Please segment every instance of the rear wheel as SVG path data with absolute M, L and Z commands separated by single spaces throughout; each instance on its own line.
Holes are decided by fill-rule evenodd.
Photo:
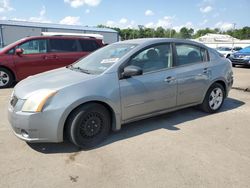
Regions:
M 14 81 L 14 77 L 10 71 L 4 68 L 0 67 L 0 88 L 6 88 L 12 86 L 12 85 Z
M 218 83 L 214 83 L 208 90 L 206 94 L 205 98 L 203 102 L 200 106 L 202 110 L 209 113 L 213 113 L 218 111 L 221 107 L 224 101 L 225 95 L 225 91 L 222 85 Z
M 108 134 L 110 130 L 111 124 L 111 120 L 109 111 L 102 105 L 95 103 L 90 103 L 77 108 L 69 117 L 67 123 L 67 134 L 71 142 L 77 146 L 86 149 L 93 147 L 100 143 Z

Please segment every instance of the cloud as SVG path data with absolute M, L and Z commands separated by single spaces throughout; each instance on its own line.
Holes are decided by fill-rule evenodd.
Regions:
M 52 21 L 41 17 L 31 17 L 30 16 L 29 21 L 34 22 L 48 23 L 52 23 Z
M 11 7 L 9 1 L 10 0 L 0 0 L 0 13 L 3 12 L 11 11 L 15 9 Z
M 220 13 L 215 13 L 213 16 L 213 18 L 216 18 L 220 16 Z
M 188 21 L 190 22 L 186 22 L 184 25 L 174 26 L 173 29 L 177 31 L 178 32 L 179 32 L 181 28 L 186 27 L 187 28 L 191 28 L 195 29 L 192 22 Z
M 74 25 L 81 25 L 80 18 L 80 17 L 66 16 L 66 17 L 62 19 L 59 23 L 61 24 Z
M 2 17 L 2 18 L 18 21 L 28 21 L 35 22 L 48 23 L 52 23 L 52 21 L 46 18 L 46 7 L 44 6 L 43 5 L 40 11 L 39 10 L 39 15 L 37 16 L 33 16 L 29 18 L 13 17 L 12 18 Z
M 223 31 L 229 30 L 234 28 L 234 24 L 233 23 L 225 22 L 219 22 L 215 24 L 215 27 L 221 29 Z
M 171 27 L 172 23 L 174 19 L 175 18 L 170 16 L 166 16 L 162 19 L 159 19 L 156 25 L 156 27 L 160 27 L 167 28 Z
M 115 27 L 115 22 L 111 20 L 109 20 L 106 22 L 106 26 L 111 27 Z
M 146 26 L 144 27 L 149 28 L 155 28 L 155 24 L 152 22 L 150 22 L 144 25 Z
M 91 6 L 98 6 L 100 4 L 101 0 L 64 0 L 65 3 L 69 3 L 71 7 L 76 8 L 80 7 L 86 4 L 86 5 Z
M 119 22 L 119 23 L 124 24 L 125 24 L 129 21 L 125 18 L 121 18 Z
M 44 6 L 42 6 L 41 11 L 40 9 L 39 16 L 37 17 L 30 17 L 28 21 L 37 22 L 47 23 L 51 23 L 51 21 L 47 19 L 45 15 L 46 15 L 46 7 Z M 20 18 L 21 20 L 22 22 L 22 18 Z
M 158 28 L 156 27 L 170 28 L 172 25 L 175 18 L 174 16 L 166 16 L 160 19 L 156 22 L 154 23 L 155 22 L 150 22 L 146 24 L 145 25 L 146 28 Z
M 87 8 L 85 11 L 85 14 L 89 14 L 90 12 L 89 8 L 88 10 Z
M 0 16 L 0 20 L 7 20 L 7 17 L 5 16 L 1 17 Z
M 154 14 L 155 13 L 151 10 L 146 10 L 145 13 L 146 16 L 153 16 Z
M 134 20 L 129 20 L 126 18 L 122 18 L 118 21 L 108 20 L 105 25 L 109 27 L 117 27 L 122 29 L 129 28 L 135 28 L 137 26 Z
M 40 12 L 40 16 L 43 17 L 46 13 L 46 8 L 47 7 L 43 6 Z
M 198 25 L 202 26 L 206 25 L 206 24 L 208 21 L 208 19 L 205 19 Z
M 201 7 L 200 6 L 200 11 L 203 13 L 208 13 L 212 11 L 213 10 L 212 6 L 208 5 L 209 6 Z
M 15 18 L 11 18 L 11 20 L 20 21 L 30 21 L 28 20 L 23 18 L 19 18 L 13 17 Z

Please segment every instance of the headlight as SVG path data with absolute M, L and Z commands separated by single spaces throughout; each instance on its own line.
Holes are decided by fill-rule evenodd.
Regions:
M 22 111 L 27 112 L 41 112 L 48 99 L 53 96 L 57 93 L 57 91 L 45 89 L 41 90 L 39 90 L 33 93 L 25 102 L 22 108 Z
M 248 55 L 243 57 L 246 59 L 250 59 L 250 56 Z

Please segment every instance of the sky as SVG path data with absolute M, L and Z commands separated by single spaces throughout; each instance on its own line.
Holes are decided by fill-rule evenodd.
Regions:
M 250 0 L 239 0 L 235 1 L 227 0 L 122 0 L 40 0 L 0 0 L 0 20 L 15 20 L 67 24 L 72 25 L 95 26 L 102 24 L 112 27 L 129 28 L 138 28 L 138 25 L 142 25 L 150 28 L 156 28 L 160 26 L 164 28 L 172 28 L 178 30 L 182 27 L 194 28 L 196 30 L 208 27 L 211 28 L 219 28 L 223 30 L 233 29 L 235 23 L 235 28 L 241 28 L 245 26 L 250 26 Z

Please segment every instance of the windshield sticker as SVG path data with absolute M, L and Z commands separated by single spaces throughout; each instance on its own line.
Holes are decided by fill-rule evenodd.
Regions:
M 104 59 L 99 63 L 104 64 L 108 64 L 117 62 L 119 59 L 120 58 L 111 58 L 107 59 Z
M 97 68 L 104 71 L 108 68 L 106 67 L 100 66 L 102 67 L 99 67 Z

